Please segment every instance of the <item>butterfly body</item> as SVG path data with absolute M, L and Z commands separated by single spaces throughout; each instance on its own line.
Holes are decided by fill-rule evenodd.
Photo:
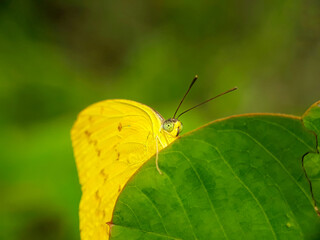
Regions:
M 110 226 L 112 226 L 112 213 L 118 197 L 127 182 L 136 171 L 149 159 L 154 155 L 156 156 L 156 169 L 161 174 L 161 169 L 158 164 L 158 154 L 160 150 L 164 148 L 177 139 L 182 130 L 182 124 L 178 119 L 181 115 L 226 93 L 236 90 L 236 87 L 227 91 L 184 111 L 175 117 L 183 101 L 198 77 L 196 75 L 182 99 L 172 118 L 165 120 L 158 112 L 143 104 L 134 101 L 117 99 L 113 100 L 107 100 L 96 103 L 88 107 L 81 112 L 72 128 L 71 133 L 72 143 L 74 151 L 82 193 L 79 211 L 81 240 L 109 240 Z
M 116 99 L 114 100 L 106 100 L 92 105 L 82 111 L 74 125 L 71 132 L 72 141 L 82 192 L 82 196 L 79 209 L 81 237 L 82 240 L 91 239 L 108 239 L 110 227 L 107 223 L 112 220 L 112 212 L 118 196 L 128 180 L 146 161 L 176 139 L 181 130 L 181 122 L 177 120 L 172 122 L 172 129 L 166 130 L 164 118 L 157 112 L 151 108 L 145 105 L 134 101 Z

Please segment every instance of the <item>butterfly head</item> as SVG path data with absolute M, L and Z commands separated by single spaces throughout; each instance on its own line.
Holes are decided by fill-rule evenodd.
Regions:
M 162 129 L 173 138 L 178 137 L 178 136 L 181 132 L 183 127 L 182 123 L 178 120 L 179 117 L 184 114 L 191 110 L 204 104 L 216 98 L 225 94 L 233 91 L 237 89 L 237 87 L 235 87 L 224 92 L 201 103 L 195 106 L 188 109 L 181 113 L 176 117 L 177 114 L 179 109 L 185 98 L 194 84 L 198 78 L 198 76 L 196 75 L 190 85 L 187 91 L 180 102 L 172 118 L 169 119 L 164 121 L 162 124 Z
M 183 128 L 183 127 L 182 123 L 178 120 L 173 118 L 169 118 L 171 119 L 165 120 L 162 124 L 162 129 L 172 136 L 174 137 L 178 137 L 178 136 L 181 132 Z

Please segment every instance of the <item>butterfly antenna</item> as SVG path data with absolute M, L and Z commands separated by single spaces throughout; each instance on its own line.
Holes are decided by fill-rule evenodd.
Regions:
M 214 99 L 226 94 L 235 90 L 237 90 L 237 87 L 235 87 L 233 88 L 228 90 L 218 95 L 203 102 L 185 111 L 178 115 L 177 119 L 182 115 L 191 110 L 204 104 Z
M 179 104 L 173 116 L 173 120 L 174 119 L 179 109 L 185 98 L 191 89 L 193 85 L 196 81 L 198 79 L 198 75 L 195 75 L 195 76 L 190 85 L 187 91 Z

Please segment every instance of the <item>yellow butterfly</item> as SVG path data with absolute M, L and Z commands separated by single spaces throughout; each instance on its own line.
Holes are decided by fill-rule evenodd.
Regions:
M 112 213 L 117 199 L 123 188 L 131 176 L 149 159 L 156 154 L 156 168 L 161 175 L 161 171 L 158 165 L 158 152 L 177 139 L 182 130 L 182 123 L 177 119 L 183 114 L 188 111 L 221 95 L 221 94 L 181 113 L 176 119 L 175 117 L 184 99 L 197 79 L 197 75 L 193 80 L 188 90 L 181 101 L 173 117 L 166 120 L 156 111 L 145 105 L 134 101 L 117 99 L 115 100 L 107 100 L 93 104 L 82 111 L 79 115 L 71 131 L 71 136 L 82 192 L 82 196 L 79 211 L 81 240 L 105 240 L 109 239 L 110 226 L 106 224 L 112 221 Z M 234 90 L 237 88 L 232 88 L 223 94 Z

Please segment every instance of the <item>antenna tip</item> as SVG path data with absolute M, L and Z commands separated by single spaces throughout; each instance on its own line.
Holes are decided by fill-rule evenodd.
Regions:
M 196 74 L 194 78 L 198 78 L 198 74 L 197 76 Z

